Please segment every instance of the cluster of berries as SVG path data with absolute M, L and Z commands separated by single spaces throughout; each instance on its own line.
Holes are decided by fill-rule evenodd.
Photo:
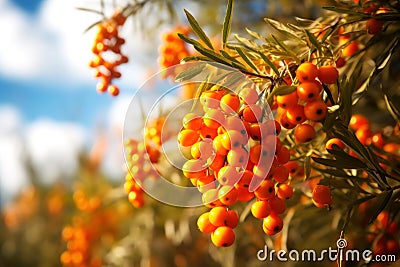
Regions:
M 112 83 L 113 79 L 121 77 L 121 73 L 116 68 L 121 65 L 128 62 L 128 57 L 122 54 L 121 50 L 121 46 L 125 43 L 125 39 L 119 36 L 119 30 L 126 20 L 126 18 L 124 14 L 120 12 L 116 12 L 112 17 L 103 21 L 97 25 L 97 31 L 92 50 L 94 57 L 89 63 L 89 66 L 95 70 L 94 76 L 99 79 L 96 87 L 98 92 L 102 93 L 108 91 L 110 95 L 115 96 L 119 95 L 119 89 L 116 85 Z
M 184 35 L 188 35 L 190 31 L 190 27 L 181 26 L 177 26 L 176 28 L 163 34 L 162 39 L 162 43 L 159 48 L 159 63 L 162 69 L 166 69 L 164 74 L 165 78 L 171 77 L 175 77 L 177 73 L 175 73 L 174 69 L 167 69 L 170 67 L 180 64 L 181 60 L 186 57 L 190 55 L 187 45 L 182 39 L 181 40 L 177 34 L 178 32 Z
M 202 116 L 192 112 L 185 115 L 183 119 L 183 127 L 177 136 L 180 146 L 190 148 L 190 159 L 185 162 L 182 168 L 183 173 L 202 194 L 203 203 L 212 210 L 201 215 L 198 220 L 198 228 L 205 233 L 211 233 L 211 240 L 217 246 L 227 247 L 233 244 L 235 237 L 233 229 L 238 223 L 238 214 L 230 207 L 237 202 L 248 202 L 256 198 L 252 207 L 252 213 L 257 218 L 263 219 L 263 228 L 266 234 L 273 235 L 281 231 L 283 222 L 280 216 L 286 209 L 285 200 L 293 196 L 293 190 L 288 183 L 289 170 L 285 165 L 290 160 L 290 153 L 288 148 L 282 144 L 278 136 L 281 130 L 281 125 L 273 119 L 265 118 L 268 112 L 258 105 L 258 94 L 257 89 L 250 87 L 242 88 L 238 93 L 232 92 L 215 84 L 208 90 L 203 92 L 200 97 L 200 101 L 203 111 Z
M 134 139 L 129 139 L 125 145 L 127 152 L 126 156 L 128 164 L 127 168 L 129 169 L 126 174 L 124 186 L 125 191 L 128 195 L 129 202 L 136 208 L 141 208 L 144 204 L 144 192 L 142 187 L 145 179 L 156 179 L 158 176 L 158 174 L 154 167 L 151 163 L 155 163 L 159 160 L 160 154 L 159 150 L 147 144 L 138 141 Z
M 296 72 L 296 79 L 300 82 L 295 91 L 285 95 L 278 95 L 275 100 L 276 106 L 280 108 L 280 124 L 287 129 L 294 129 L 294 136 L 297 143 L 306 143 L 312 141 L 317 134 L 313 125 L 324 119 L 327 113 L 327 106 L 321 98 L 321 94 L 323 87 L 321 83 L 327 84 L 331 84 L 335 83 L 339 76 L 337 69 L 333 66 L 321 66 L 318 70 L 317 66 L 309 62 L 305 62 L 300 65 Z M 311 123 L 304 123 L 308 120 Z

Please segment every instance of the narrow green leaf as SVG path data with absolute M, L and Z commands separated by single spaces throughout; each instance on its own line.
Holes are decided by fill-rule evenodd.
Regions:
M 189 22 L 194 32 L 209 48 L 213 50 L 214 49 L 210 40 L 200 26 L 192 14 L 185 9 L 184 10 L 184 11 Z
M 265 38 L 258 33 L 254 31 L 249 30 L 251 29 L 246 28 L 246 31 L 252 36 L 257 39 L 265 42 L 266 40 Z
M 225 48 L 230 32 L 231 28 L 232 18 L 233 4 L 233 0 L 228 0 L 225 16 L 223 24 L 222 36 L 222 40 L 223 48 Z
M 179 73 L 175 78 L 175 82 L 182 82 L 182 81 L 190 79 L 194 77 L 203 71 L 206 65 L 207 64 L 202 64 L 191 67 Z
M 100 11 L 88 8 L 82 7 L 76 7 L 76 9 L 82 11 L 89 12 L 102 15 L 104 14 Z
M 289 27 L 278 21 L 267 18 L 266 17 L 265 21 L 280 33 L 285 35 L 291 39 L 295 39 L 303 41 L 300 37 L 299 37 L 297 32 L 293 30 Z
M 322 52 L 321 50 L 321 46 L 319 42 L 314 35 L 314 34 L 311 33 L 307 30 L 305 30 L 306 36 L 307 34 L 308 39 L 315 48 L 320 52 Z
M 241 48 L 237 47 L 235 47 L 236 50 L 241 57 L 247 64 L 249 66 L 258 73 L 259 73 L 259 70 L 250 59 L 244 52 Z
M 210 50 L 201 46 L 195 45 L 194 44 L 194 48 L 203 55 L 219 63 L 231 66 L 231 62 L 226 59 L 222 56 L 218 54 L 212 50 Z
M 345 169 L 365 169 L 366 167 L 366 165 L 360 161 L 354 161 L 350 162 L 339 160 L 328 159 L 322 158 L 318 158 L 312 157 L 312 158 L 314 161 L 323 165 L 333 167 Z
M 258 53 L 262 58 L 270 67 L 275 73 L 275 74 L 279 76 L 280 75 L 279 71 L 275 65 L 266 57 L 268 56 L 265 56 L 262 52 L 258 51 L 257 51 Z
M 181 60 L 181 62 L 197 61 L 208 61 L 210 60 L 206 57 L 202 56 L 188 56 L 190 57 L 186 57 Z
M 388 191 L 385 191 L 383 192 L 379 195 L 377 197 L 378 202 L 376 206 L 377 206 L 377 208 L 371 217 L 369 221 L 369 225 L 370 224 L 375 221 L 375 220 L 379 214 L 383 211 L 389 202 L 393 192 L 392 190 Z
M 242 63 L 235 58 L 230 55 L 225 51 L 224 50 L 220 50 L 221 55 L 230 60 L 233 62 L 235 62 L 239 64 L 243 65 Z
M 291 50 L 290 52 L 289 50 L 277 37 L 272 34 L 271 35 L 271 36 L 276 44 L 281 47 L 284 51 L 289 53 L 292 54 Z
M 100 21 L 97 21 L 88 26 L 84 31 L 84 33 L 88 32 L 88 31 L 97 25 L 102 22 L 102 20 L 98 20 Z
M 385 103 L 388 110 L 394 119 L 398 121 L 399 123 L 400 119 L 400 96 L 394 95 L 389 98 L 386 93 L 384 96 Z
M 178 37 L 187 43 L 191 44 L 192 45 L 202 46 L 201 43 L 200 43 L 197 41 L 182 34 L 183 33 L 178 33 L 178 35 L 177 33 Z

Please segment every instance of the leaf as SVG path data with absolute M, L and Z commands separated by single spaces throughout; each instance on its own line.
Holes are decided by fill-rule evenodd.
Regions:
M 226 59 L 222 56 L 213 51 L 203 47 L 202 46 L 194 45 L 194 48 L 203 55 L 219 63 L 231 66 L 232 65 L 231 62 Z
M 272 34 L 271 35 L 271 36 L 276 44 L 281 47 L 284 51 L 290 53 L 292 56 L 292 52 L 290 51 L 289 50 L 277 37 Z
M 235 47 L 235 49 L 241 57 L 247 64 L 248 65 L 254 70 L 258 73 L 259 73 L 259 70 L 258 69 L 254 64 L 243 51 L 241 48 L 237 47 Z
M 318 163 L 323 165 L 337 168 L 346 169 L 365 169 L 366 167 L 366 165 L 362 162 L 358 160 L 359 161 L 349 161 L 337 160 L 321 158 L 312 157 L 313 160 Z
M 378 195 L 377 198 L 378 203 L 376 204 L 377 208 L 371 217 L 369 221 L 369 225 L 370 224 L 375 221 L 376 217 L 384 210 L 390 200 L 391 196 L 392 196 L 393 192 L 392 190 L 388 191 L 385 191 Z
M 222 35 L 222 40 L 223 48 L 225 48 L 230 32 L 231 28 L 232 19 L 233 1 L 234 0 L 228 0 L 225 16 L 223 24 Z
M 100 21 L 97 21 L 88 26 L 83 32 L 85 33 L 89 31 L 91 29 L 97 25 L 102 22 L 102 20 L 98 20 Z
M 184 11 L 189 22 L 194 32 L 209 48 L 213 50 L 214 49 L 210 40 L 200 26 L 194 17 L 185 9 L 184 10 Z
M 193 39 L 186 36 L 181 33 L 177 33 L 178 37 L 187 43 L 191 44 L 192 45 L 202 46 L 201 43 Z
M 76 9 L 82 11 L 89 12 L 101 15 L 103 15 L 103 12 L 96 10 L 88 8 L 82 7 L 76 7 Z
M 185 70 L 179 73 L 175 78 L 175 82 L 182 82 L 182 81 L 190 79 L 194 77 L 203 71 L 206 65 L 207 64 L 200 64 Z
M 282 23 L 278 21 L 267 18 L 264 20 L 280 33 L 283 34 L 292 39 L 294 38 L 298 40 L 304 41 L 296 34 L 298 33 Z
M 262 52 L 258 51 L 257 51 L 258 53 L 262 58 L 271 68 L 275 73 L 275 74 L 279 76 L 280 75 L 279 71 L 276 66 L 272 63 L 273 62 L 269 60 Z
M 258 33 L 254 31 L 249 30 L 251 29 L 246 28 L 246 31 L 252 36 L 257 39 L 262 41 L 266 41 L 266 39 Z
M 314 34 L 311 33 L 307 30 L 305 30 L 305 32 L 308 38 L 311 43 L 318 51 L 322 53 L 321 46 L 320 44 L 314 35 Z
M 306 156 L 304 162 L 305 175 L 305 179 L 308 180 L 310 176 L 311 172 L 311 158 L 310 156 Z
M 243 65 L 242 63 L 235 58 L 230 55 L 225 51 L 224 50 L 220 50 L 221 55 L 230 60 L 233 62 L 235 62 L 241 65 Z M 245 69 L 244 65 L 243 68 Z
M 385 102 L 388 110 L 394 119 L 398 121 L 399 123 L 400 119 L 400 104 L 399 106 L 400 100 L 400 96 L 395 95 L 388 98 L 387 94 L 385 94 L 384 97 Z

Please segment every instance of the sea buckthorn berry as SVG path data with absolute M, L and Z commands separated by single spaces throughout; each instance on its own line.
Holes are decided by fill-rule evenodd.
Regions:
M 272 212 L 276 214 L 280 214 L 284 213 L 286 209 L 286 205 L 284 200 L 276 196 L 272 197 L 273 198 L 268 199 L 268 202 Z
M 240 147 L 238 148 L 236 148 L 229 151 L 227 155 L 227 161 L 230 166 L 237 167 L 244 167 L 246 166 L 249 159 L 249 157 L 248 153 L 244 148 Z
M 308 81 L 314 81 L 318 74 L 318 68 L 313 64 L 309 62 L 304 62 L 306 63 L 302 63 L 298 68 L 296 72 L 296 76 L 298 80 L 302 83 Z
M 319 69 L 318 74 L 318 78 L 322 83 L 329 84 L 334 84 L 337 80 L 339 76 L 339 73 L 335 66 L 330 65 L 328 66 L 321 66 Z
M 222 143 L 222 141 L 223 135 L 218 135 L 214 138 L 213 142 L 213 146 L 216 153 L 220 155 L 227 155 L 229 151 L 229 150 L 224 147 Z
M 253 164 L 257 164 L 260 162 L 264 162 L 271 153 L 267 149 L 267 147 L 263 146 L 260 144 L 256 144 L 250 148 L 249 159 Z
M 217 109 L 208 109 L 204 116 L 203 117 L 203 123 L 208 127 L 213 129 L 217 129 L 219 126 L 224 124 L 225 118 L 225 117 L 222 111 Z
M 304 111 L 304 106 L 300 105 L 295 105 L 295 106 L 288 108 L 286 114 L 288 121 L 293 124 L 299 124 L 303 123 L 306 119 L 306 117 Z M 311 103 L 310 101 L 309 103 Z
M 183 164 L 182 169 L 184 176 L 188 178 L 197 178 L 201 177 L 206 176 L 206 169 L 205 162 L 201 160 L 197 159 L 192 159 L 187 161 Z
M 296 127 L 294 134 L 295 139 L 297 143 L 306 143 L 312 141 L 315 137 L 316 133 L 314 127 L 308 124 L 301 124 Z
M 281 199 L 285 200 L 290 199 L 293 195 L 293 189 L 290 185 L 286 184 L 279 184 L 276 188 L 276 195 Z
M 189 113 L 185 115 L 182 120 L 183 127 L 186 129 L 194 130 L 195 131 L 200 130 L 200 129 L 202 126 L 202 118 L 198 115 L 194 113 Z
M 287 181 L 289 177 L 289 171 L 287 167 L 283 165 L 276 167 L 273 172 L 273 178 L 276 182 L 281 183 L 283 183 Z
M 178 134 L 178 141 L 181 146 L 190 146 L 194 145 L 197 142 L 199 138 L 199 134 L 198 132 L 193 130 L 185 129 L 186 130 L 181 130 Z
M 200 130 L 200 136 L 203 140 L 206 139 L 213 139 L 218 135 L 217 130 L 216 128 L 211 128 L 204 125 L 203 125 L 201 129 Z
M 333 145 L 335 145 L 339 147 L 340 149 L 344 149 L 346 147 L 344 143 L 338 138 L 333 138 L 329 139 L 326 143 L 326 149 L 328 150 L 333 149 Z
M 243 104 L 249 105 L 254 104 L 256 103 L 258 99 L 258 95 L 257 91 L 258 90 L 248 87 L 241 89 L 238 95 L 240 100 Z
M 259 123 L 251 123 L 250 126 L 249 134 L 252 139 L 256 141 L 260 141 L 263 137 L 264 138 L 268 135 L 275 134 L 277 129 L 274 123 L 274 121 L 265 121 L 267 122 Z M 280 127 L 279 130 L 280 132 Z
M 253 203 L 251 207 L 251 212 L 254 217 L 260 219 L 266 218 L 270 213 L 271 211 L 268 201 L 264 200 L 258 200 Z
M 346 59 L 343 57 L 339 57 L 336 61 L 335 63 L 337 68 L 341 68 L 345 66 L 346 62 Z
M 261 108 L 257 105 L 255 104 L 251 104 L 253 105 L 249 105 L 244 108 L 243 111 L 242 115 L 244 120 L 248 122 L 253 123 L 261 121 L 263 113 Z
M 225 149 L 229 150 L 240 147 L 244 145 L 248 142 L 248 138 L 247 134 L 243 134 L 240 132 L 233 130 L 228 130 L 227 132 L 222 135 L 221 141 L 222 145 Z
M 264 232 L 269 235 L 273 235 L 278 233 L 282 230 L 283 226 L 283 222 L 282 218 L 278 215 L 274 213 L 270 213 L 267 217 L 263 219 L 263 228 Z
M 377 147 L 382 148 L 385 144 L 386 143 L 384 139 L 382 134 L 381 133 L 377 133 L 373 135 L 371 140 L 373 145 Z
M 235 239 L 235 234 L 231 227 L 224 226 L 220 226 L 222 227 L 218 227 L 211 235 L 211 239 L 213 244 L 219 247 L 228 247 L 232 245 L 234 243 Z
M 212 208 L 219 206 L 222 206 L 222 203 L 219 201 L 218 196 L 218 190 L 216 189 L 211 189 L 202 194 L 202 200 L 203 204 L 207 207 Z
M 209 219 L 210 223 L 217 227 L 221 226 L 225 226 L 226 221 L 229 215 L 226 207 L 221 206 L 219 207 L 215 207 L 210 210 L 209 215 Z
M 209 219 L 209 212 L 208 212 L 201 214 L 197 221 L 197 225 L 199 229 L 202 233 L 210 233 L 214 231 L 217 227 L 210 222 Z
M 319 93 L 320 91 L 316 83 L 314 82 L 303 82 L 305 83 L 301 83 L 297 88 L 297 94 L 299 99 L 307 102 L 313 100 L 319 96 Z
M 299 165 L 298 162 L 293 160 L 294 161 L 289 161 L 285 164 L 284 165 L 289 171 L 289 175 L 292 176 L 293 176 L 297 173 L 299 169 Z
M 228 210 L 228 214 L 227 218 L 225 222 L 225 225 L 231 228 L 235 228 L 238 224 L 239 220 L 239 217 L 236 211 L 232 210 Z
M 328 186 L 322 185 L 316 185 L 313 190 L 312 194 L 312 198 L 313 202 L 317 207 L 321 208 L 325 208 L 330 207 L 332 203 L 332 199 L 330 190 Z
M 193 158 L 197 159 L 201 158 L 204 159 L 208 159 L 214 155 L 214 152 L 213 143 L 211 139 L 205 139 L 195 143 L 191 148 L 191 154 Z
M 369 125 L 364 125 L 362 126 L 356 130 L 355 134 L 357 138 L 360 142 L 360 143 L 364 145 L 368 145 L 371 143 L 371 139 L 373 134 L 371 129 L 370 129 Z
M 255 196 L 260 200 L 267 200 L 273 197 L 274 197 L 275 191 L 275 183 L 271 180 L 263 180 L 259 186 L 254 192 Z
M 281 126 L 285 128 L 286 129 L 293 129 L 297 124 L 291 122 L 287 117 L 287 111 L 286 111 L 282 113 L 280 118 L 280 122 Z
M 290 160 L 290 152 L 288 148 L 284 146 L 282 146 L 279 150 L 275 151 L 278 153 L 276 153 L 275 162 L 280 165 L 285 164 Z
M 357 114 L 353 114 L 350 120 L 349 125 L 353 130 L 358 130 L 361 126 L 365 125 L 369 125 L 369 120 L 365 117 L 363 115 Z
M 240 106 L 240 100 L 238 95 L 234 93 L 230 93 L 225 95 L 221 98 L 220 105 L 221 109 L 228 114 L 236 113 L 238 110 Z
M 327 107 L 325 103 L 323 101 L 319 100 L 313 100 L 315 101 L 308 102 L 304 107 L 304 114 L 307 119 L 313 121 L 320 121 L 325 118 L 325 117 L 327 113 Z
M 285 95 L 279 95 L 276 97 L 276 101 L 279 107 L 286 109 L 293 106 L 297 105 L 299 97 L 296 91 L 293 92 Z
M 236 203 L 237 199 L 238 193 L 235 187 L 234 186 L 226 185 L 224 186 L 222 186 L 219 190 L 219 199 L 221 203 L 228 206 L 233 204 Z
M 206 91 L 202 93 L 200 97 L 200 102 L 203 106 L 204 107 L 209 108 L 216 109 L 220 107 L 220 100 L 222 97 L 221 93 L 218 93 L 218 91 Z
M 357 41 L 351 41 L 347 46 L 343 48 L 342 52 L 342 56 L 346 57 L 350 57 L 354 54 L 359 50 L 359 45 Z
M 374 35 L 378 33 L 382 30 L 383 24 L 383 22 L 374 18 L 371 18 L 367 20 L 366 25 L 367 32 L 372 35 Z
M 222 167 L 218 172 L 218 182 L 222 185 L 233 185 L 239 181 L 241 177 L 241 175 L 237 169 L 235 167 L 227 165 L 227 166 Z
M 224 132 L 226 132 L 226 129 L 230 130 L 234 130 L 239 132 L 243 134 L 246 134 L 247 132 L 246 127 L 244 123 L 239 117 L 233 116 L 227 116 L 225 120 L 224 126 L 225 130 Z
M 206 175 L 208 176 L 199 177 L 198 179 L 194 178 L 190 179 L 192 180 L 195 179 L 197 180 L 195 186 L 198 188 L 199 192 L 204 193 L 208 191 L 208 190 L 215 189 L 216 187 L 215 183 L 215 179 L 214 175 Z

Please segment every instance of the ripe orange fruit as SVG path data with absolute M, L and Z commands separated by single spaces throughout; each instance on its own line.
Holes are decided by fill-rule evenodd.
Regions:
M 330 207 L 332 203 L 332 199 L 330 190 L 328 186 L 322 185 L 316 185 L 313 190 L 312 194 L 312 198 L 313 202 L 317 207 L 322 208 Z
M 278 215 L 274 213 L 270 213 L 267 217 L 263 219 L 263 229 L 265 233 L 269 235 L 273 235 L 278 233 L 282 230 L 283 226 L 283 222 L 282 218 Z
M 214 231 L 211 235 L 211 239 L 213 244 L 219 247 L 228 247 L 232 245 L 234 243 L 235 239 L 235 234 L 232 228 L 225 226 L 221 226 L 214 230 Z
M 312 121 L 320 121 L 324 119 L 326 115 L 328 110 L 326 105 L 323 101 L 319 100 L 313 100 L 315 101 L 308 102 L 304 107 L 304 114 L 306 118 Z
M 296 91 L 293 92 L 285 95 L 279 95 L 276 97 L 276 101 L 279 107 L 286 109 L 293 106 L 297 105 L 299 97 Z
M 318 74 L 318 68 L 313 64 L 309 62 L 304 62 L 306 63 L 302 63 L 298 68 L 296 72 L 296 76 L 300 83 L 302 83 L 308 81 L 314 81 Z
M 254 217 L 260 219 L 262 219 L 266 217 L 270 214 L 271 210 L 268 201 L 264 200 L 259 200 L 255 202 L 254 202 L 251 207 L 251 212 Z
M 315 137 L 316 133 L 314 127 L 308 124 L 301 124 L 296 127 L 294 134 L 295 139 L 297 143 L 306 143 L 312 141 Z
M 208 212 L 201 214 L 197 221 L 197 225 L 200 231 L 204 233 L 209 233 L 214 231 L 217 227 L 210 222 L 209 219 L 209 212 Z
M 374 35 L 378 33 L 382 30 L 383 24 L 383 22 L 374 18 L 371 18 L 367 20 L 366 25 L 367 32 L 372 35 Z
M 332 84 L 336 82 L 339 76 L 339 73 L 335 66 L 330 65 L 328 66 L 323 66 L 319 68 L 318 75 L 318 79 L 323 83 L 328 84 Z
M 320 91 L 316 83 L 314 82 L 303 82 L 305 83 L 301 83 L 297 88 L 297 94 L 299 99 L 307 102 L 313 100 L 319 96 L 319 93 Z
M 299 105 L 296 105 L 287 109 L 286 115 L 289 122 L 293 124 L 299 124 L 303 123 L 306 119 L 304 106 L 297 104 Z
M 338 138 L 333 138 L 329 139 L 326 143 L 326 146 L 325 146 L 327 150 L 332 149 L 333 149 L 333 145 L 337 145 L 339 148 L 343 149 L 345 148 L 345 144 Z

